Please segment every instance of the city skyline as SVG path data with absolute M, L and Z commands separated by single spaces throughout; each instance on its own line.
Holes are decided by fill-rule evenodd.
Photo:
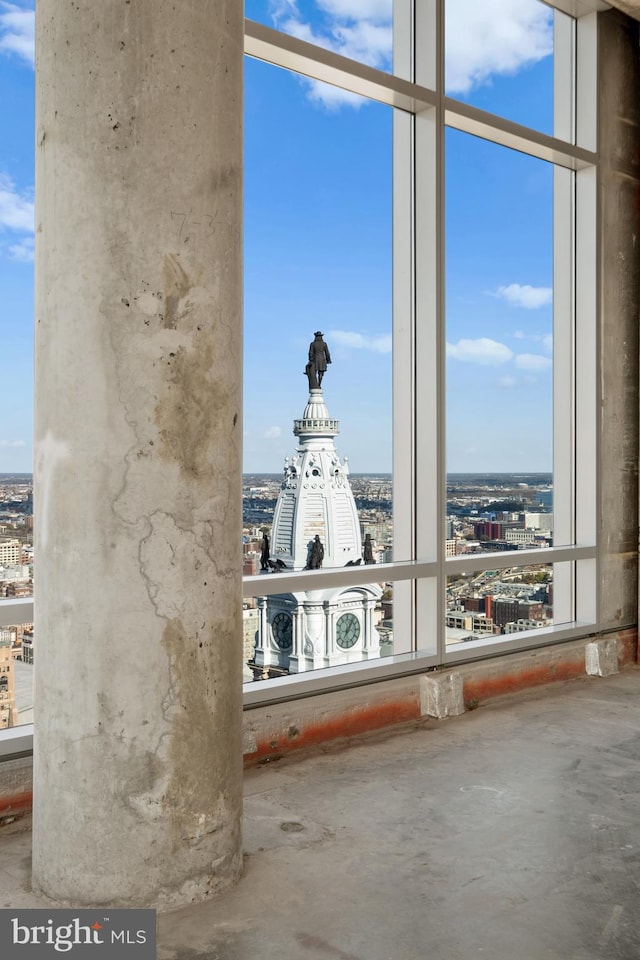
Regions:
M 323 386 L 330 415 L 341 421 L 336 446 L 356 473 L 391 471 L 391 225 L 392 110 L 248 58 L 245 93 L 245 472 L 278 472 L 296 447 L 291 422 L 300 416 L 306 400 L 305 358 L 314 330 L 323 330 L 334 360 Z M 551 254 L 552 175 L 550 165 L 449 130 L 446 137 L 446 296 L 448 468 L 449 472 L 551 470 Z M 33 3 L 18 0 L 0 3 L 0 76 L 4 135 L 0 159 L 0 278 L 5 296 L 1 330 L 6 346 L 0 366 L 3 406 L 10 411 L 0 427 L 0 471 L 31 471 L 33 280 Z M 537 0 L 497 0 L 480 10 L 467 0 L 447 0 L 447 93 L 547 133 L 553 130 L 552 12 Z M 248 1 L 246 15 L 384 69 L 391 67 L 390 4 L 384 0 L 284 0 L 269 4 Z M 464 40 L 481 30 L 487 39 L 481 48 Z

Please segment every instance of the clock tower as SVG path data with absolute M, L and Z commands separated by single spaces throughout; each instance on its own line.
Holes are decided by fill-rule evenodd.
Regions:
M 294 571 L 318 568 L 335 568 L 362 562 L 362 543 L 358 514 L 349 481 L 348 458 L 340 459 L 333 440 L 339 434 L 339 421 L 330 417 L 320 384 L 325 371 L 317 368 L 317 358 L 321 350 L 320 363 L 330 355 L 319 332 L 310 347 L 306 372 L 309 379 L 309 396 L 301 419 L 294 421 L 293 432 L 299 443 L 293 456 L 285 458 L 282 484 L 276 505 L 271 537 L 271 556 L 273 564 Z M 354 587 L 328 588 L 259 598 L 259 630 L 254 656 L 254 669 L 293 673 L 380 657 L 380 639 L 374 624 L 374 609 L 382 593 L 381 587 L 375 583 Z

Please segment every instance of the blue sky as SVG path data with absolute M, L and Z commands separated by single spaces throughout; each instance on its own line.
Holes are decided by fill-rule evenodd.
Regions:
M 339 453 L 348 455 L 354 473 L 391 469 L 391 110 L 249 59 L 245 71 L 245 471 L 278 472 L 294 448 L 292 420 L 301 416 L 308 395 L 303 371 L 308 344 L 317 328 L 324 332 L 334 360 L 323 384 L 330 414 L 340 419 Z M 552 172 L 548 165 L 449 130 L 446 141 L 447 446 L 449 471 L 551 470 L 551 369 Z M 0 281 L 3 293 L 0 319 L 4 348 L 0 357 L 0 472 L 31 470 L 33 278 L 33 17 L 31 0 L 0 0 L 0 106 L 3 135 L 0 145 Z M 550 10 L 534 0 L 447 0 L 447 87 L 449 94 L 546 132 L 552 132 L 552 63 Z M 246 0 L 246 15 L 384 69 L 391 69 L 390 0 Z

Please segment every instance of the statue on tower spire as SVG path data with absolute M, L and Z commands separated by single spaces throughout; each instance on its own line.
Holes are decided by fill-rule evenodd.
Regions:
M 310 390 L 321 388 L 322 380 L 328 365 L 332 362 L 327 344 L 323 341 L 323 333 L 317 330 L 314 334 L 314 338 L 309 347 L 309 359 L 304 371 L 308 378 Z

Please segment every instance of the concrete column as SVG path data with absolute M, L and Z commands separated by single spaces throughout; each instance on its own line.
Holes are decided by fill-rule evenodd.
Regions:
M 324 654 L 327 658 L 335 652 L 333 648 L 333 638 L 335 634 L 335 614 L 331 609 L 328 601 L 323 601 L 324 613 L 324 617 L 325 621 L 324 626 Z
M 292 634 L 292 654 L 299 658 L 303 656 L 304 646 L 304 623 L 303 612 L 301 608 L 297 607 L 293 613 Z
M 373 615 L 374 601 L 371 599 L 366 599 L 363 604 L 364 616 L 363 631 L 364 635 L 363 646 L 363 650 L 368 652 L 372 649 L 373 629 Z
M 638 384 L 639 342 L 638 305 L 640 301 L 640 257 L 637 252 L 640 229 L 640 58 L 639 54 L 640 24 L 614 10 L 598 14 L 598 116 L 601 165 L 600 178 L 601 281 L 600 338 L 601 367 L 600 480 L 600 624 L 605 628 L 621 629 L 638 623 L 638 419 Z
M 36 686 L 35 793 L 33 879 L 35 889 L 71 905 L 173 905 L 205 898 L 233 883 L 240 873 L 242 612 L 241 588 L 241 159 L 243 9 L 240 0 L 102 0 L 98 3 L 39 0 L 37 15 L 36 515 L 38 571 L 36 626 L 39 642 Z

